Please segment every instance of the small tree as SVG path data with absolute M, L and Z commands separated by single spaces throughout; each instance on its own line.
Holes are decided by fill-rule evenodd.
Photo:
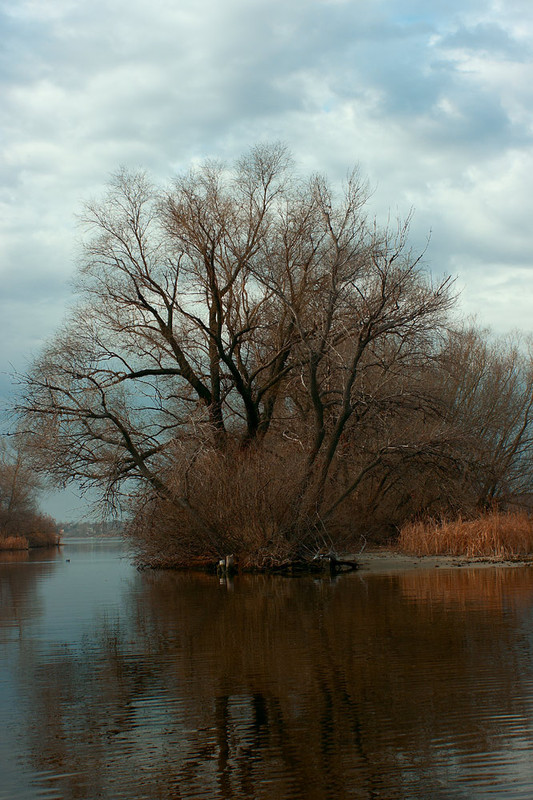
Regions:
M 33 546 L 52 544 L 57 542 L 56 526 L 52 519 L 40 513 L 37 506 L 37 498 L 39 483 L 25 456 L 23 451 L 7 445 L 5 441 L 0 439 L 0 550 L 7 540 Z
M 25 465 L 21 453 L 7 446 L 6 442 L 0 438 L 0 530 L 4 537 L 13 534 L 23 517 L 35 511 L 37 484 L 35 475 Z
M 451 331 L 440 356 L 438 376 L 439 390 L 445 401 L 447 422 L 459 435 L 458 439 L 462 474 L 457 486 L 463 496 L 463 502 L 484 510 L 503 504 L 530 491 L 533 483 L 532 459 L 533 437 L 533 362 L 530 343 L 518 337 L 497 339 L 472 327 Z

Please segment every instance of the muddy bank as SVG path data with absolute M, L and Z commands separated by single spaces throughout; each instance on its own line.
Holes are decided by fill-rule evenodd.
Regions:
M 533 566 L 533 554 L 504 559 L 491 557 L 439 556 L 417 556 L 407 555 L 391 549 L 381 549 L 365 551 L 349 557 L 356 559 L 361 572 L 383 573 L 412 570 L 423 570 L 441 568 L 445 569 L 467 567 L 485 568 L 492 567 L 504 567 Z

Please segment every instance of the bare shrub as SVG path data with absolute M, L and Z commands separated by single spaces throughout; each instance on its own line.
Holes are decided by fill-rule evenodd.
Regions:
M 427 555 L 461 555 L 471 557 L 508 557 L 533 553 L 533 520 L 526 512 L 512 512 L 506 513 L 492 512 L 471 520 L 457 519 L 453 521 L 443 521 L 431 520 L 411 522 L 402 527 L 398 541 L 398 546 L 402 551 L 420 556 Z
M 12 518 L 4 519 L 0 527 L 2 538 L 0 541 L 8 541 L 21 539 L 30 547 L 45 547 L 56 546 L 59 541 L 59 536 L 56 525 L 53 519 L 47 515 L 34 511 L 24 511 L 12 516 Z
M 12 549 L 9 543 L 14 542 L 17 550 L 22 543 L 23 548 L 56 545 L 58 541 L 57 528 L 52 518 L 39 512 L 37 505 L 37 496 L 39 488 L 39 481 L 29 462 L 28 456 L 24 449 L 22 438 L 19 437 L 18 447 L 7 445 L 4 441 L 0 441 L 0 549 Z M 1 544 L 8 542 L 7 548 Z
M 35 513 L 28 519 L 23 531 L 29 542 L 30 547 L 48 547 L 57 545 L 59 540 L 57 529 L 55 522 L 50 516 L 43 514 Z
M 232 447 L 223 452 L 216 449 L 207 449 L 186 459 L 182 453 L 170 480 L 175 495 L 181 498 L 181 505 L 153 495 L 139 503 L 129 532 L 139 550 L 139 559 L 143 563 L 173 566 L 210 563 L 227 554 L 233 553 L 244 567 L 266 567 L 292 560 L 312 557 L 319 549 L 332 544 L 324 529 L 309 524 L 308 518 L 298 514 L 301 481 L 305 468 L 305 459 L 296 447 L 287 446 L 280 451 L 269 450 L 264 447 L 243 449 Z

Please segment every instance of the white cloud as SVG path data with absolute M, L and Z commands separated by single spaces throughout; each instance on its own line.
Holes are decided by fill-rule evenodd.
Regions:
M 375 0 L 293 0 L 181 0 L 140 0 L 82 3 L 72 0 L 0 0 L 0 19 L 4 46 L 0 55 L 0 279 L 2 283 L 3 372 L 11 361 L 20 366 L 38 342 L 52 333 L 63 312 L 75 255 L 75 217 L 84 199 L 99 194 L 109 174 L 121 164 L 146 167 L 161 181 L 194 159 L 212 155 L 233 158 L 257 140 L 283 139 L 291 146 L 302 170 L 320 170 L 340 180 L 357 161 L 375 189 L 371 204 L 381 219 L 415 208 L 413 242 L 422 247 L 431 228 L 432 238 L 427 258 L 437 272 L 450 271 L 464 283 L 463 306 L 500 330 L 518 325 L 532 332 L 533 264 L 532 198 L 529 184 L 533 165 L 533 16 L 530 0 Z

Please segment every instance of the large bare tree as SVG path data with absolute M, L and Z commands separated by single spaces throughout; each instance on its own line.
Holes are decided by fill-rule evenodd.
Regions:
M 320 176 L 300 178 L 283 146 L 256 147 L 232 167 L 210 162 L 176 178 L 169 191 L 155 189 L 144 174 L 119 172 L 103 200 L 88 205 L 82 218 L 87 232 L 77 279 L 78 303 L 65 324 L 28 373 L 22 408 L 39 463 L 64 484 L 73 481 L 98 488 L 111 501 L 122 492 L 158 497 L 209 532 L 210 542 L 220 529 L 209 518 L 210 503 L 198 477 L 210 458 L 230 486 L 239 459 L 255 465 L 247 480 L 261 480 L 254 494 L 261 494 L 277 473 L 288 478 L 283 535 L 289 540 L 326 526 L 366 481 L 377 481 L 383 489 L 401 462 L 422 463 L 450 446 L 440 423 L 442 412 L 427 380 L 428 369 L 440 347 L 451 299 L 449 279 L 434 283 L 408 242 L 409 221 L 383 231 L 366 217 L 367 186 L 354 171 L 339 194 Z

